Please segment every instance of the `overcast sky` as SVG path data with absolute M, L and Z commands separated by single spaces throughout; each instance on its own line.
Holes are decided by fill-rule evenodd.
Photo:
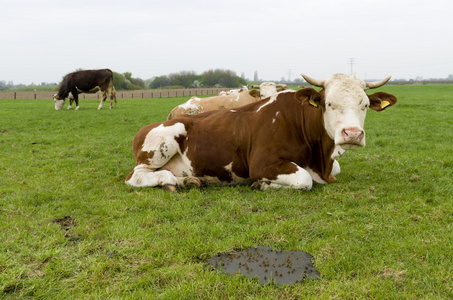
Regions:
M 303 73 L 315 78 L 324 79 L 335 73 L 349 73 L 351 69 L 350 59 L 353 58 L 352 70 L 363 79 L 381 79 L 390 74 L 394 78 L 444 78 L 453 73 L 453 0 L 306 0 L 275 1 L 259 0 L 230 0 L 226 1 L 206 0 L 137 0 L 121 1 L 107 0 L 73 1 L 51 0 L 1 0 L 0 17 L 1 38 L 0 47 L 0 80 L 26 84 L 46 82 L 59 82 L 62 76 L 79 68 L 88 69 L 109 68 L 118 73 L 131 72 L 133 77 L 145 79 L 182 71 L 194 71 L 199 74 L 210 69 L 228 69 L 252 79 L 255 71 L 262 80 L 296 79 Z

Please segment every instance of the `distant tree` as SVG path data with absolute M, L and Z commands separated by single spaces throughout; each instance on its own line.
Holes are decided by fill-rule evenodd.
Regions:
M 151 88 L 153 89 L 162 88 L 160 87 L 170 86 L 171 84 L 171 82 L 169 78 L 165 75 L 157 77 L 152 81 L 151 86 Z
M 131 84 L 139 87 L 139 89 L 141 89 L 145 88 L 145 83 L 142 79 L 138 78 L 131 78 L 130 80 Z M 136 89 L 135 87 L 134 89 Z
M 255 82 L 259 81 L 258 73 L 256 70 L 254 73 L 254 80 Z
M 131 82 L 126 79 L 124 75 L 116 72 L 113 72 L 113 83 L 116 90 L 127 90 L 130 86 Z
M 245 79 L 237 76 L 236 73 L 230 70 L 217 69 L 213 70 L 205 71 L 202 75 L 202 83 L 206 86 L 212 87 L 213 86 L 218 86 L 232 88 L 247 84 Z
M 123 75 L 127 80 L 131 81 L 132 75 L 132 73 L 130 72 L 124 72 Z
M 167 76 L 170 80 L 172 86 L 183 86 L 184 88 L 188 88 L 192 85 L 195 80 L 199 79 L 200 75 L 199 77 L 194 71 L 182 71 L 178 73 L 173 73 Z

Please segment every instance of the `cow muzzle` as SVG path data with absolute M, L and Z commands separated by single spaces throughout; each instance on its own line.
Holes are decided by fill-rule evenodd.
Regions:
M 341 131 L 341 141 L 338 143 L 342 148 L 347 149 L 355 149 L 358 147 L 363 147 L 365 144 L 365 134 L 364 130 L 356 127 L 352 127 L 354 128 L 346 128 Z

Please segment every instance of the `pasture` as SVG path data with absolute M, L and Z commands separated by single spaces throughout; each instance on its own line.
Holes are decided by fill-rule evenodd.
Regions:
M 447 299 L 453 296 L 453 85 L 423 85 L 417 86 L 385 86 L 377 90 L 393 93 L 399 102 L 384 112 L 368 111 L 365 125 L 367 144 L 365 148 L 348 152 L 338 160 L 342 170 L 336 183 L 323 185 L 315 184 L 311 191 L 301 192 L 292 190 L 254 191 L 247 186 L 231 187 L 212 187 L 170 194 L 159 188 L 134 188 L 124 184 L 124 180 L 134 166 L 131 143 L 135 134 L 143 125 L 164 120 L 174 106 L 186 101 L 188 97 L 157 99 L 119 99 L 115 109 L 97 111 L 98 99 L 81 99 L 79 111 L 55 111 L 53 100 L 0 100 L 0 298 L 11 299 L 275 299 Z M 258 281 L 226 276 L 206 268 L 205 264 L 211 256 L 266 244 L 284 250 L 300 250 L 312 254 L 321 279 L 290 286 L 261 286 Z

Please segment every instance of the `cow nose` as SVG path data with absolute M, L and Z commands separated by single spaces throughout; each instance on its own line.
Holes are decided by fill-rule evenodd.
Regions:
M 346 129 L 343 129 L 342 131 L 342 135 L 345 142 L 346 143 L 351 143 L 356 144 L 360 143 L 364 136 L 364 130 L 357 128 L 350 128 Z

